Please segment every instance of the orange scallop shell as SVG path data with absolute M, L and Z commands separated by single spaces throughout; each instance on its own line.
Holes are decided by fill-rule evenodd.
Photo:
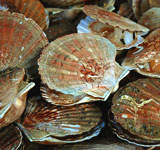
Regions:
M 0 71 L 2 71 L 8 68 L 21 67 L 28 68 L 32 66 L 33 61 L 40 53 L 44 46 L 48 45 L 48 41 L 44 33 L 40 27 L 31 19 L 25 18 L 26 17 L 22 14 L 16 13 L 11 13 L 7 11 L 0 11 L 0 34 L 1 32 L 0 41 Z
M 61 37 L 52 42 L 49 46 L 44 49 L 41 55 L 38 63 L 39 67 L 39 72 L 41 76 L 42 82 L 46 83 L 49 88 L 54 90 L 59 91 L 65 94 L 70 94 L 76 96 L 80 96 L 86 94 L 94 97 L 103 98 L 107 99 L 110 94 L 117 86 L 119 82 L 122 78 L 128 74 L 128 71 L 124 69 L 115 62 L 116 50 L 115 46 L 111 42 L 105 38 L 96 35 L 90 34 L 79 34 L 75 33 L 77 34 L 72 34 Z
M 19 12 L 25 15 L 26 18 L 31 18 L 44 30 L 48 28 L 49 24 L 49 17 L 47 12 L 44 7 L 39 0 L 4 0 L 6 1 L 0 0 L 0 4 L 3 6 L 7 7 L 12 10 L 12 7 L 15 7 L 16 12 Z
M 56 144 L 71 143 L 83 141 L 87 139 L 89 139 L 97 135 L 100 131 L 103 126 L 102 120 L 102 116 L 101 112 L 99 108 L 93 104 L 84 104 L 65 107 L 60 107 L 53 105 L 50 104 L 46 102 L 41 98 L 35 97 L 29 99 L 24 115 L 24 118 L 20 121 L 17 122 L 18 126 L 23 130 L 25 134 L 29 139 L 30 141 L 35 142 L 46 144 Z
M 134 49 L 129 51 L 122 64 L 125 67 L 130 69 L 134 69 L 141 74 L 144 75 L 152 77 L 160 77 L 160 73 L 158 68 L 159 66 L 160 56 L 159 46 L 160 48 L 160 29 L 157 29 L 153 31 L 145 38 L 144 44 L 143 42 L 139 47 L 141 49 Z

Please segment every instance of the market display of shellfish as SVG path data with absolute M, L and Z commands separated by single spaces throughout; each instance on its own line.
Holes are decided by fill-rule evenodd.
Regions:
M 160 83 L 160 64 L 159 47 L 160 39 L 159 16 L 160 0 L 127 0 L 123 1 L 109 0 L 61 0 L 57 1 L 53 0 L 0 0 L 0 149 L 5 150 L 22 150 L 45 149 L 49 150 L 60 149 L 110 149 L 117 150 L 121 149 L 134 150 L 156 150 L 160 149 L 159 109 Z

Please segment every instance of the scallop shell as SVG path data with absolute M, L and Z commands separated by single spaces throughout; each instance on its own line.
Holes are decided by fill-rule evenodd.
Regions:
M 132 0 L 132 5 L 133 11 L 135 15 L 135 16 L 137 19 L 138 21 L 139 19 L 143 14 L 145 12 L 150 8 L 149 0 Z
M 1 100 L 0 105 L 0 128 L 4 127 L 13 122 L 19 118 L 23 112 L 25 108 L 26 101 L 26 97 L 27 93 L 35 84 L 31 82 L 32 83 L 29 83 L 23 82 L 24 74 L 24 69 L 16 69 L 13 71 L 0 76 L 0 96 Z
M 109 39 L 117 48 L 119 50 L 128 49 L 132 47 L 136 47 L 138 45 L 143 42 L 143 38 L 140 36 L 148 33 L 149 29 L 138 24 L 113 12 L 111 12 L 97 6 L 91 5 L 87 5 L 83 7 L 83 12 L 90 17 L 96 21 L 94 21 L 89 19 L 82 20 L 79 24 L 77 28 L 78 29 L 78 33 L 88 33 L 93 32 L 91 33 L 97 34 L 104 37 Z
M 40 0 L 44 3 L 46 3 L 51 6 L 70 6 L 78 3 L 88 1 L 86 0 Z
M 11 0 L 4 0 L 6 1 L 0 0 L 0 5 L 7 7 L 9 10 L 14 11 L 13 8 L 14 7 L 16 12 L 19 12 L 25 15 L 27 19 L 28 18 L 31 18 L 44 30 L 48 28 L 49 24 L 49 16 L 47 12 L 44 7 L 39 0 L 13 0 L 15 1 Z
M 122 65 L 129 69 L 134 69 L 141 74 L 144 75 L 152 77 L 160 77 L 159 66 L 160 55 L 159 51 L 160 41 L 159 43 L 160 37 L 160 29 L 155 29 L 157 30 L 152 31 L 145 39 L 144 43 L 139 46 L 140 49 L 134 49 L 130 51 L 129 52 L 126 57 Z
M 102 116 L 101 112 L 98 107 L 93 104 L 84 104 L 66 107 L 60 107 L 52 105 L 44 101 L 42 98 L 35 97 L 30 99 L 29 98 L 29 103 L 27 105 L 22 121 L 17 123 L 19 127 L 23 130 L 25 134 L 29 139 L 30 141 L 34 142 L 38 142 L 44 144 L 54 144 L 71 143 L 83 141 L 91 138 L 99 134 L 99 133 L 101 129 L 104 125 L 102 122 L 101 118 Z
M 160 89 L 159 91 L 160 83 L 160 79 L 148 78 L 146 79 L 140 79 L 134 82 L 132 82 L 128 84 L 124 87 L 119 90 L 114 96 L 112 100 L 113 105 L 111 109 L 114 116 L 115 121 L 120 124 L 120 126 L 132 134 L 143 139 L 159 141 L 160 143 L 160 125 L 159 127 L 160 121 L 159 115 L 160 113 Z
M 151 8 L 154 7 L 160 7 L 160 1 L 158 0 L 149 0 L 149 4 Z
M 138 20 L 138 23 L 148 28 L 152 31 L 156 29 L 160 28 L 160 8 L 156 7 L 152 8 L 145 12 L 142 17 Z
M 0 149 L 3 150 L 17 150 L 20 146 L 22 142 L 22 135 L 18 127 L 14 126 L 15 125 L 11 125 L 7 127 L 0 130 Z
M 28 68 L 32 66 L 33 61 L 40 53 L 43 47 L 47 45 L 48 41 L 45 35 L 40 27 L 31 19 L 25 18 L 22 14 L 16 13 L 12 13 L 5 11 L 0 11 L 0 34 L 1 32 L 0 41 L 0 71 L 2 71 L 8 68 L 21 67 L 19 68 L 23 67 Z
M 54 41 L 47 47 L 43 51 L 38 63 L 39 65 L 39 72 L 41 76 L 42 81 L 47 84 L 49 88 L 54 90 L 59 91 L 65 94 L 70 94 L 74 96 L 80 96 L 86 94 L 95 97 L 108 99 L 107 98 L 109 95 L 117 85 L 120 80 L 128 74 L 128 70 L 126 70 L 121 67 L 115 62 L 116 48 L 111 42 L 106 39 L 102 37 L 91 34 L 72 34 L 70 35 L 64 36 Z
M 50 89 L 50 87 L 49 89 L 47 85 L 42 85 L 40 89 L 41 91 L 42 97 L 48 102 L 55 105 L 67 106 L 68 105 L 73 105 L 81 103 L 94 102 L 92 101 L 104 100 L 100 98 L 97 98 L 90 96 L 86 94 L 79 96 L 76 97 L 70 94 L 66 94 L 53 90 Z

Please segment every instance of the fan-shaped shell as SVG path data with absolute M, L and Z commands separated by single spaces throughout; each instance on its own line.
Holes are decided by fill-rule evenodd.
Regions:
M 65 94 L 61 92 L 55 91 L 57 90 L 51 90 L 50 87 L 49 89 L 47 85 L 42 85 L 40 89 L 41 91 L 42 97 L 48 102 L 55 105 L 59 105 L 63 106 L 68 105 L 73 105 L 81 103 L 91 102 L 93 101 L 104 100 L 100 98 L 97 98 L 90 96 L 86 94 L 79 96 L 77 96 L 77 97 L 70 94 Z
M 146 28 L 136 23 L 113 12 L 111 12 L 97 6 L 91 5 L 85 5 L 83 9 L 84 13 L 94 19 L 88 19 L 88 16 L 87 18 L 83 20 L 84 19 L 81 20 L 77 27 L 78 31 L 78 33 L 88 33 L 93 32 L 91 33 L 97 34 L 106 38 L 110 40 L 117 48 L 117 50 L 119 50 L 128 49 L 132 47 L 136 47 L 138 45 L 143 42 L 143 38 L 140 36 L 143 34 L 147 34 L 149 30 L 149 29 Z
M 156 7 L 152 8 L 145 12 L 142 17 L 138 20 L 138 23 L 148 28 L 152 31 L 156 29 L 160 28 L 160 8 Z
M 1 33 L 0 40 L 0 71 L 2 71 L 8 68 L 21 67 L 29 68 L 28 67 L 32 66 L 33 60 L 33 59 L 39 55 L 43 47 L 47 45 L 48 41 L 45 35 L 42 30 L 32 19 L 28 19 L 24 17 L 24 15 L 17 13 L 12 13 L 5 11 L 0 11 L 0 35 Z
M 15 125 L 11 125 L 7 127 L 0 130 L 0 149 L 3 150 L 17 150 L 20 146 L 22 142 L 22 136 L 21 132 L 18 127 L 14 126 Z
M 113 103 L 112 108 L 112 113 L 114 114 L 114 118 L 124 129 L 140 138 L 145 139 L 151 140 L 160 141 L 160 116 L 159 118 L 160 112 L 160 88 L 159 90 L 160 84 L 160 79 L 148 78 L 146 79 L 140 79 L 134 82 L 132 82 L 127 85 L 119 90 L 114 96 L 112 100 Z
M 3 1 L 5 0 L 0 0 L 0 5 L 7 7 L 8 7 L 9 12 L 10 10 L 13 11 L 19 12 L 23 14 L 28 18 L 32 18 L 41 28 L 45 30 L 46 29 L 48 28 L 49 24 L 49 17 L 47 12 L 44 7 L 39 0 L 7 0 Z M 13 6 L 15 9 L 13 10 Z
M 90 34 L 72 34 L 70 35 L 64 36 L 54 41 L 47 47 L 43 51 L 38 63 L 39 65 L 39 72 L 41 76 L 42 81 L 47 84 L 49 88 L 59 91 L 65 94 L 70 94 L 76 96 L 80 96 L 86 94 L 96 97 L 103 98 L 107 98 L 121 79 L 128 73 L 128 71 L 119 66 L 115 61 L 116 49 L 114 45 L 106 39 L 102 37 Z M 116 77 L 120 77 L 117 79 Z
M 134 69 L 141 74 L 148 76 L 155 77 L 160 77 L 159 64 L 160 66 L 159 60 L 160 62 L 160 53 L 159 48 L 160 44 L 159 39 L 160 41 L 160 29 L 155 29 L 157 30 L 152 31 L 145 39 L 144 43 L 139 46 L 140 49 L 139 50 L 135 49 L 131 50 L 127 55 L 122 65 L 130 69 Z
M 25 108 L 26 101 L 26 97 L 27 93 L 34 85 L 34 83 L 24 83 L 23 81 L 24 73 L 24 69 L 16 69 L 13 71 L 0 76 L 0 99 L 1 97 L 0 106 L 0 128 L 1 128 L 13 122 L 19 118 L 23 112 Z
M 149 4 L 151 8 L 154 7 L 160 7 L 160 1 L 158 0 L 148 0 L 149 2 Z
M 85 104 L 66 107 L 60 107 L 52 105 L 44 101 L 43 99 L 39 98 L 31 98 L 28 103 L 24 114 L 24 118 L 21 122 L 17 123 L 24 132 L 26 134 L 30 141 L 39 142 L 46 144 L 67 143 L 69 143 L 81 141 L 85 140 L 97 135 L 100 131 L 103 125 L 102 122 L 101 118 L 102 116 L 101 112 L 98 107 L 97 107 L 93 104 Z
M 43 2 L 53 6 L 68 6 L 73 5 L 78 3 L 88 1 L 86 0 L 40 0 Z

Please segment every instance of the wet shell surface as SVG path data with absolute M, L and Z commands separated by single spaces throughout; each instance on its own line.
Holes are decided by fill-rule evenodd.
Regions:
M 152 31 L 145 39 L 144 43 L 139 46 L 139 49 L 134 49 L 130 51 L 129 52 L 126 57 L 123 63 L 121 64 L 125 67 L 129 69 L 134 69 L 141 74 L 144 75 L 152 77 L 158 77 L 159 79 L 160 75 L 159 67 L 160 65 L 160 53 L 159 48 L 160 44 L 159 39 L 160 41 L 160 29 L 155 29 L 157 30 Z
M 87 5 L 83 7 L 83 12 L 87 15 L 91 17 L 91 19 L 86 18 L 81 20 L 77 27 L 78 31 L 78 33 L 88 33 L 93 32 L 91 33 L 97 34 L 106 38 L 110 40 L 117 48 L 117 50 L 119 50 L 128 49 L 132 47 L 136 47 L 138 45 L 143 42 L 143 38 L 140 36 L 148 33 L 149 29 L 138 24 L 132 21 L 127 18 L 125 18 L 122 16 L 113 12 L 108 11 L 100 7 L 92 5 Z
M 148 28 L 152 31 L 156 29 L 160 28 L 160 8 L 156 7 L 152 8 L 145 12 L 142 17 L 138 20 L 138 23 Z
M 35 97 L 30 99 L 28 103 L 24 114 L 24 118 L 21 121 L 17 122 L 18 125 L 23 131 L 30 141 L 35 142 L 46 144 L 55 144 L 70 143 L 83 141 L 91 138 L 99 134 L 99 133 L 101 129 L 104 125 L 102 122 L 101 118 L 102 116 L 101 112 L 99 108 L 93 104 L 84 104 L 66 107 L 61 107 L 53 105 L 50 104 L 46 102 L 41 98 L 39 98 Z
M 122 78 L 128 74 L 128 70 L 124 69 L 115 62 L 116 49 L 114 45 L 108 40 L 102 37 L 91 34 L 72 34 L 70 35 L 64 36 L 53 41 L 49 46 L 44 49 L 38 62 L 39 66 L 39 72 L 41 76 L 42 82 L 47 84 L 49 88 L 54 90 L 59 91 L 65 94 L 70 94 L 74 96 L 81 96 L 87 94 L 94 97 L 103 98 L 107 99 L 109 95 L 117 86 L 119 82 Z
M 13 71 L 0 76 L 0 99 L 1 97 L 0 106 L 0 128 L 1 128 L 13 122 L 19 118 L 23 112 L 25 108 L 26 102 L 26 97 L 28 92 L 35 84 L 31 82 L 32 83 L 23 82 L 24 74 L 24 69 L 16 69 Z
M 160 79 L 148 78 L 145 79 L 140 79 L 134 82 L 132 82 L 121 88 L 114 96 L 112 100 L 113 106 L 112 104 L 111 110 L 114 115 L 114 118 L 116 122 L 120 124 L 120 126 L 129 132 L 129 133 L 134 135 L 142 139 L 146 139 L 146 143 L 150 143 L 147 140 L 155 141 L 156 142 L 158 141 L 160 145 L 160 128 L 159 124 L 160 106 L 160 98 L 159 100 L 160 92 L 159 88 L 160 86 Z
M 41 0 L 42 2 L 53 6 L 70 6 L 78 3 L 88 1 L 86 0 Z
M 2 71 L 8 68 L 21 67 L 19 68 L 23 67 L 27 68 L 31 67 L 34 59 L 36 57 L 41 53 L 42 48 L 48 44 L 48 41 L 45 35 L 40 27 L 31 19 L 25 18 L 24 15 L 17 13 L 12 13 L 5 11 L 0 11 L 0 34 L 1 32 L 0 41 L 0 71 Z
M 3 150 L 17 150 L 20 146 L 22 142 L 22 136 L 21 132 L 18 127 L 14 126 L 15 125 L 11 125 L 7 127 L 0 130 L 0 149 Z
M 49 24 L 49 17 L 47 12 L 44 7 L 39 0 L 13 0 L 15 1 L 11 0 L 4 0 L 6 1 L 0 0 L 0 5 L 6 7 L 10 12 L 10 8 L 12 12 L 13 11 L 13 7 L 14 7 L 16 12 L 19 12 L 25 15 L 26 18 L 32 18 L 41 28 L 45 30 L 46 29 L 48 28 Z

